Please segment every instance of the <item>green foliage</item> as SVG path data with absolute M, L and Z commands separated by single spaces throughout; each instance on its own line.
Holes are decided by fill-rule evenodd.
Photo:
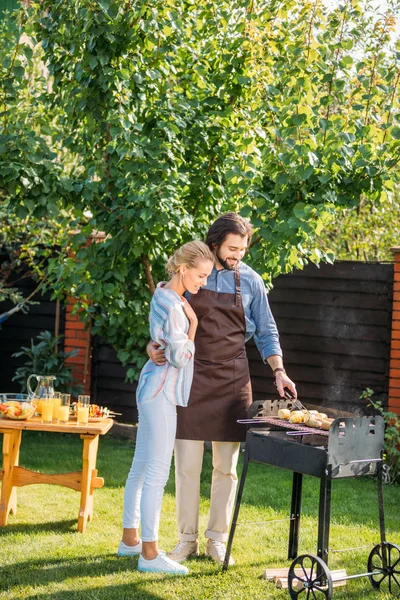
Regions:
M 398 415 L 384 409 L 381 402 L 372 400 L 374 391 L 368 387 L 359 397 L 369 401 L 369 406 L 373 407 L 375 411 L 383 417 L 385 424 L 384 455 L 386 466 L 384 474 L 386 483 L 400 483 L 400 419 Z
M 17 286 L 21 279 L 28 277 L 38 280 L 38 289 L 40 281 L 44 276 L 46 258 L 53 250 L 55 238 L 55 225 L 45 220 L 25 219 L 21 220 L 12 214 L 8 214 L 6 209 L 0 206 L 0 254 L 1 258 L 0 277 L 0 302 L 10 301 L 16 304 L 22 304 L 22 310 L 27 311 L 29 306 L 35 303 L 35 301 L 25 299 Z
M 357 205 L 362 197 L 377 203 L 396 175 L 400 143 L 398 88 L 400 77 L 400 45 L 392 40 L 393 14 L 378 16 L 366 1 L 350 0 L 333 7 L 324 3 L 224 1 L 143 1 L 41 0 L 22 13 L 23 23 L 5 37 L 3 101 L 7 124 L 0 137 L 12 166 L 0 165 L 0 192 L 7 200 L 9 210 L 24 218 L 56 215 L 60 224 L 60 252 L 50 259 L 48 275 L 58 294 L 72 293 L 93 322 L 93 330 L 115 345 L 124 364 L 132 364 L 129 375 L 135 377 L 144 360 L 142 351 L 148 336 L 147 316 L 153 280 L 162 280 L 164 259 L 180 244 L 194 237 L 203 237 L 208 226 L 222 211 L 235 210 L 250 218 L 257 229 L 249 260 L 266 280 L 312 261 L 333 260 L 331 249 L 320 245 L 319 236 L 337 209 Z M 22 93 L 36 77 L 43 83 L 35 90 L 31 110 L 24 113 L 24 128 L 16 109 Z M 43 53 L 50 78 L 34 73 L 28 49 Z M 87 246 L 86 242 L 94 230 L 106 232 L 104 240 Z M 29 37 L 29 44 L 17 43 L 23 29 Z M 20 140 L 15 133 L 24 130 Z
M 345 260 L 392 261 L 393 255 L 390 249 L 399 244 L 400 236 L 400 198 L 398 187 L 393 193 L 382 194 L 380 202 L 364 196 L 357 207 L 343 209 L 337 212 L 334 218 L 321 235 L 320 243 L 322 247 L 330 247 L 334 253 L 336 259 Z
M 55 160 L 59 151 L 56 128 L 53 112 L 47 110 L 42 98 L 43 93 L 47 91 L 47 79 L 42 48 L 29 36 L 30 26 L 23 11 L 18 11 L 13 19 L 3 20 L 0 24 L 0 186 L 0 249 L 1 257 L 0 280 L 0 302 L 9 301 L 18 304 L 24 300 L 17 287 L 19 278 L 29 277 L 39 280 L 43 279 L 47 257 L 52 253 L 63 219 L 67 214 L 64 205 L 65 195 L 62 173 L 64 167 Z
M 56 378 L 55 388 L 61 392 L 69 393 L 74 396 L 82 393 L 83 388 L 74 381 L 70 367 L 65 362 L 68 357 L 76 356 L 79 350 L 73 350 L 69 352 L 65 352 L 59 349 L 60 343 L 63 336 L 54 336 L 50 331 L 45 331 L 40 333 L 37 337 L 38 342 L 36 344 L 31 340 L 31 347 L 22 347 L 20 351 L 11 355 L 16 358 L 25 357 L 25 363 L 17 369 L 13 381 L 19 382 L 22 392 L 27 392 L 26 383 L 27 379 L 30 374 L 35 373 L 39 375 L 54 375 Z

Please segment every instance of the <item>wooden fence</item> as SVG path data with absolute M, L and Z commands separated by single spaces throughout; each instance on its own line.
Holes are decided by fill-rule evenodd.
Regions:
M 94 337 L 93 342 L 92 365 L 92 397 L 97 404 L 111 407 L 115 411 L 123 415 L 118 419 L 127 422 L 137 422 L 137 413 L 135 392 L 136 392 L 137 383 L 128 383 L 125 381 L 126 375 L 126 370 L 121 364 L 113 347 L 105 342 L 100 337 Z
M 286 370 L 297 386 L 299 397 L 306 403 L 348 411 L 365 410 L 365 402 L 358 397 L 368 386 L 387 404 L 390 349 L 393 282 L 393 264 L 348 262 L 342 262 L 332 265 L 324 264 L 319 268 L 309 264 L 304 270 L 281 276 L 274 281 L 274 288 L 269 294 L 270 304 L 280 332 Z M 249 354 L 254 397 L 258 400 L 274 392 L 269 368 L 263 365 L 253 344 L 249 349 Z
M 25 314 L 20 312 L 13 315 L 1 324 L 0 331 L 0 392 L 17 392 L 21 390 L 18 383 L 11 381 L 16 369 L 24 362 L 23 358 L 12 358 L 12 354 L 20 350 L 22 346 L 30 346 L 31 339 L 35 339 L 37 335 L 43 331 L 48 330 L 54 333 L 56 320 L 56 303 L 50 299 L 50 293 L 43 296 L 36 295 L 32 299 L 39 304 L 29 305 L 29 311 Z M 38 284 L 27 277 L 17 284 L 24 297 L 32 293 Z M 61 309 L 59 323 L 59 333 L 63 335 L 65 324 L 65 314 Z M 10 303 L 1 303 L 0 313 L 6 312 L 14 306 Z
M 390 353 L 393 279 L 394 264 L 347 262 L 341 262 L 334 265 L 308 266 L 302 271 L 278 277 L 269 295 L 269 300 L 279 329 L 287 372 L 296 383 L 300 399 L 307 405 L 315 405 L 352 412 L 366 410 L 365 401 L 360 399 L 361 393 L 369 386 L 387 406 Z M 94 401 L 122 413 L 122 419 L 134 423 L 137 419 L 135 395 L 136 385 L 125 382 L 126 370 L 119 361 L 115 350 L 101 339 L 92 339 L 92 382 L 91 393 Z M 4 323 L 0 333 L 0 378 L 2 391 L 17 391 L 18 387 L 11 379 L 21 360 L 11 358 L 11 354 L 17 351 L 43 330 L 54 331 L 56 306 L 48 297 L 37 298 L 41 303 L 31 307 L 28 314 L 14 315 Z M 263 364 L 253 341 L 248 344 L 248 351 L 254 400 L 276 397 L 270 367 Z M 35 284 L 26 278 L 21 286 L 25 297 L 31 292 Z M 60 333 L 64 333 L 65 313 L 61 312 Z M 9 307 L 2 305 L 1 313 Z

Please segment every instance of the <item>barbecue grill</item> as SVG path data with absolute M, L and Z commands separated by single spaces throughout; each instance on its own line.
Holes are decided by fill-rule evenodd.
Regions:
M 380 535 L 380 543 L 373 548 L 367 561 L 367 572 L 346 577 L 341 580 L 368 577 L 374 588 L 388 588 L 389 593 L 400 592 L 400 546 L 386 542 L 382 486 L 383 478 L 383 462 L 384 422 L 382 417 L 340 417 L 334 420 L 329 431 L 315 430 L 303 424 L 293 424 L 271 415 L 271 401 L 264 417 L 257 417 L 242 422 L 251 424 L 247 434 L 243 469 L 239 486 L 223 569 L 227 570 L 249 463 L 254 461 L 275 466 L 293 471 L 288 552 L 288 558 L 293 560 L 288 573 L 288 587 L 291 598 L 322 600 L 332 598 L 332 579 L 328 566 L 331 489 L 332 479 L 373 475 L 377 477 Z M 305 554 L 298 556 L 298 550 L 303 474 L 320 478 L 317 555 Z

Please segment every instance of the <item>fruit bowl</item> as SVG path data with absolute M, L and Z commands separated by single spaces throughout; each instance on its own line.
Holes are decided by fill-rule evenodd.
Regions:
M 7 401 L 0 404 L 0 416 L 7 419 L 16 420 L 26 420 L 31 418 L 34 414 L 36 407 L 32 404 L 28 402 L 12 401 Z

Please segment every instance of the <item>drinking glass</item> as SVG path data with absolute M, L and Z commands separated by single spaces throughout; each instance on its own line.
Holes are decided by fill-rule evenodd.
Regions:
M 53 394 L 45 394 L 41 399 L 42 407 L 42 411 L 41 422 L 44 424 L 51 424 L 53 419 L 53 413 L 54 407 L 53 398 Z
M 80 426 L 87 425 L 89 417 L 89 413 L 90 397 L 89 395 L 79 395 L 78 400 L 77 407 L 78 405 L 77 414 L 77 424 Z
M 53 423 L 58 423 L 59 417 L 59 408 L 61 404 L 61 393 L 59 392 L 54 392 L 53 395 Z
M 60 424 L 63 424 L 68 423 L 69 419 L 70 407 L 70 394 L 60 394 L 60 405 L 58 408 L 58 420 Z

